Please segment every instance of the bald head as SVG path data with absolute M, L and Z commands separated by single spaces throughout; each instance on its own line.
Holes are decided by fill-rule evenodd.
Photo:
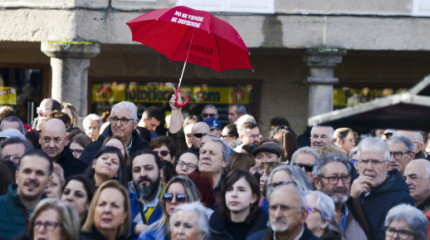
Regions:
M 66 134 L 66 127 L 64 123 L 59 119 L 50 119 L 45 122 L 39 138 L 39 142 L 43 151 L 53 160 L 56 161 L 64 149 L 64 148 L 68 141 L 68 138 Z
M 407 185 L 409 189 L 409 193 L 414 200 L 415 204 L 417 207 L 428 198 L 430 197 L 430 162 L 425 159 L 417 159 L 409 162 L 406 166 L 404 173 L 405 180 Z
M 190 142 L 194 148 L 200 148 L 203 137 L 204 136 L 210 133 L 210 128 L 208 124 L 204 122 L 198 122 L 193 125 L 191 132 Z

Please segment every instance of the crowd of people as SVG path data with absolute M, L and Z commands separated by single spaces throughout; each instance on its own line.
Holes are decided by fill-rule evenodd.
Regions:
M 80 124 L 77 112 L 71 104 L 59 102 L 53 99 L 44 99 L 37 110 L 38 116 L 29 127 L 18 118 L 10 107 L 0 107 L 0 239 L 56 239 L 75 240 L 100 239 L 113 240 L 118 239 L 143 240 L 147 239 L 198 240 L 233 239 L 238 240 L 273 239 L 376 240 L 389 239 L 422 240 L 428 239 L 430 208 L 430 156 L 428 152 L 428 133 L 419 130 L 379 129 L 364 137 L 348 127 L 335 129 L 329 126 L 313 126 L 308 134 L 297 136 L 286 119 L 281 117 L 272 118 L 267 138 L 263 138 L 259 124 L 242 104 L 229 105 L 228 125 L 221 127 L 216 105 L 205 105 L 200 116 L 184 114 L 174 102 L 183 103 L 174 93 L 169 102 L 171 113 L 166 121 L 168 128 L 167 134 L 158 136 L 155 129 L 164 121 L 163 111 L 154 106 L 146 108 L 139 119 L 136 104 L 126 101 L 115 103 L 107 115 L 88 114 Z

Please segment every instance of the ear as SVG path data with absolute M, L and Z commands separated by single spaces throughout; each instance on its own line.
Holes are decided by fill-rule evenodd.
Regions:
M 202 233 L 204 232 L 200 233 L 200 235 L 199 240 L 204 240 L 206 237 L 206 233 Z
M 16 170 L 15 173 L 15 183 L 18 184 L 19 183 L 18 178 L 19 180 L 18 175 L 19 170 Z
M 224 168 L 226 168 L 228 164 L 228 162 L 224 160 L 223 159 L 222 166 Z
M 135 130 L 137 128 L 139 120 L 136 119 L 133 123 L 133 129 Z
M 410 154 L 411 160 L 415 159 L 416 153 L 414 152 L 410 152 Z
M 303 218 L 302 219 L 302 223 L 306 223 L 305 222 L 309 213 L 305 207 L 304 209 L 302 209 L 301 213 Z
M 64 141 L 64 146 L 67 146 L 69 142 L 69 136 L 67 133 Z
M 42 137 L 40 133 L 39 132 L 38 141 L 41 146 L 42 144 Z
M 251 203 L 254 204 L 258 199 L 257 195 L 256 194 L 252 194 Z
M 321 225 L 321 229 L 326 229 L 330 222 L 327 220 L 323 221 L 323 223 Z
M 316 176 L 314 176 L 313 181 L 318 191 L 321 191 L 322 188 L 320 179 Z
M 94 170 L 96 163 L 97 159 L 94 159 L 92 162 L 92 167 Z

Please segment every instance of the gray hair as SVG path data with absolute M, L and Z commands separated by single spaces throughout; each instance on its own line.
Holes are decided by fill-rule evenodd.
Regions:
M 5 140 L 5 141 L 1 143 L 0 148 L 0 157 L 1 155 L 2 149 L 8 145 L 13 144 L 23 144 L 25 148 L 25 153 L 29 152 L 29 151 L 33 150 L 33 146 L 31 142 L 27 139 L 22 139 L 19 137 L 11 137 Z
M 199 224 L 199 228 L 200 232 L 205 234 L 207 238 L 209 233 L 208 216 L 206 210 L 206 209 L 198 200 L 194 202 L 187 203 L 177 206 L 175 209 L 171 217 L 170 216 L 169 227 L 169 231 L 170 233 L 173 224 L 174 224 L 173 220 L 176 214 L 180 211 L 191 211 L 196 213 L 198 217 L 198 219 L 197 223 Z
M 237 119 L 236 124 L 237 129 L 241 128 L 244 123 L 249 122 L 257 123 L 255 119 L 252 115 L 248 114 L 246 114 L 241 116 Z
M 317 197 L 317 207 L 320 212 L 322 220 L 331 222 L 334 219 L 335 215 L 335 207 L 333 199 L 324 193 L 319 191 L 308 191 L 304 193 L 307 195 L 313 195 Z
M 312 190 L 312 184 L 309 179 L 306 175 L 302 170 L 302 169 L 296 166 L 282 164 L 274 169 L 272 171 L 267 179 L 267 183 L 266 198 L 269 199 L 274 190 L 271 185 L 273 181 L 273 176 L 276 172 L 281 171 L 286 171 L 295 182 L 297 186 L 297 188 L 301 191 L 305 191 Z
M 244 105 L 240 104 L 233 104 L 229 106 L 231 107 L 235 106 L 236 107 L 236 111 L 235 111 L 238 115 L 242 115 L 247 114 L 247 111 Z
M 96 114 L 93 113 L 88 115 L 84 118 L 83 122 L 83 126 L 86 130 L 87 128 L 87 127 L 91 120 L 92 121 L 97 121 L 99 123 L 99 127 L 101 127 L 103 123 L 100 116 Z
M 319 155 L 317 151 L 310 147 L 304 147 L 297 149 L 293 154 L 291 158 L 290 164 L 292 165 L 295 161 L 298 155 L 303 154 L 309 154 L 315 157 L 316 161 L 319 157 Z
M 23 134 L 27 133 L 26 132 L 26 128 L 25 130 L 24 125 L 22 121 L 22 120 L 15 116 L 9 116 L 5 118 L 1 121 L 0 126 L 0 130 L 4 130 L 1 128 L 3 127 L 3 123 L 6 122 L 17 122 L 19 124 L 19 128 L 18 130 Z
M 404 145 L 405 145 L 408 152 L 415 152 L 415 146 L 411 140 L 405 135 L 394 135 L 389 139 L 385 142 L 400 143 Z M 420 135 L 418 131 L 417 133 Z
M 362 140 L 358 146 L 357 151 L 357 158 L 360 158 L 360 154 L 363 152 L 383 153 L 384 155 L 384 160 L 389 161 L 390 159 L 390 154 L 389 149 L 387 145 L 384 141 L 379 138 L 375 137 L 367 137 Z
M 218 111 L 215 105 L 209 104 L 207 104 L 207 106 L 206 104 L 202 110 L 202 115 L 205 109 L 207 109 L 211 108 L 215 109 L 215 114 L 218 114 Z
M 315 126 L 313 126 L 311 130 L 311 136 L 313 135 L 314 129 L 319 128 L 328 128 L 330 130 L 329 135 L 330 141 L 332 141 L 334 136 L 334 131 L 333 127 L 329 126 L 325 126 L 317 125 Z
M 299 197 L 300 198 L 299 207 L 300 207 L 299 209 L 300 211 L 304 209 L 306 209 L 307 203 L 305 192 L 295 187 L 293 187 L 289 185 L 283 185 L 279 187 L 275 189 L 274 189 L 272 193 L 279 191 L 282 191 L 286 189 L 290 189 L 294 190 Z M 270 196 L 267 197 L 267 198 L 269 201 L 270 204 Z
M 425 215 L 418 209 L 412 206 L 405 204 L 400 204 L 390 209 L 385 219 L 385 227 L 388 227 L 392 221 L 400 220 L 404 220 L 409 226 L 414 236 L 414 240 L 425 240 L 427 236 L 428 230 L 428 221 Z
M 344 164 L 348 171 L 348 174 L 351 170 L 351 167 L 347 160 L 345 158 L 338 154 L 332 153 L 328 153 L 330 154 L 325 155 L 318 159 L 313 168 L 312 176 L 319 177 L 324 175 L 325 167 L 328 163 L 335 162 L 341 163 Z
M 131 102 L 127 101 L 123 101 L 113 105 L 113 106 L 111 110 L 110 116 L 111 118 L 113 113 L 117 108 L 120 109 L 127 109 L 130 113 L 130 118 L 134 120 L 137 120 L 137 108 L 135 104 Z
M 207 140 L 205 144 L 209 142 L 213 142 L 220 143 L 222 146 L 223 161 L 227 161 L 228 165 L 230 164 L 231 156 L 231 149 L 226 143 L 224 140 L 214 137 L 212 137 Z M 200 149 L 201 151 L 201 148 Z

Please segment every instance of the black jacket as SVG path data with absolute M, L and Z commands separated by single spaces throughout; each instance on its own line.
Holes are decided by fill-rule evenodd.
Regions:
M 83 174 L 87 168 L 88 164 L 79 159 L 76 159 L 73 155 L 69 148 L 69 147 L 66 146 L 60 156 L 56 163 L 60 164 L 63 168 L 64 172 L 64 177 L 66 178 L 72 175 L 79 174 Z
M 256 215 L 252 222 L 247 225 L 243 224 L 234 224 L 230 222 L 227 222 L 225 218 L 220 214 L 220 210 L 218 209 L 214 211 L 209 220 L 210 232 L 209 240 L 245 240 L 249 236 L 257 231 L 266 229 L 267 219 L 267 215 L 262 209 L 258 208 Z M 236 236 L 240 235 L 240 239 L 239 237 L 234 238 L 233 234 Z M 245 228 L 246 232 L 243 232 Z M 235 233 L 231 233 L 234 231 Z
M 262 230 L 255 233 L 248 237 L 246 240 L 273 240 L 274 238 L 274 233 L 272 229 L 270 228 L 266 229 L 268 230 Z M 321 239 L 317 237 L 308 229 L 307 228 L 305 223 L 304 227 L 304 231 L 302 235 L 299 239 L 300 240 L 321 240 Z
M 402 178 L 400 174 L 397 170 L 389 171 L 385 181 L 377 187 L 371 188 L 370 195 L 369 193 L 366 197 L 364 193 L 359 197 L 359 201 L 362 205 L 369 218 L 370 225 L 374 232 L 374 236 L 378 239 L 382 240 L 385 239 L 384 223 L 386 215 L 391 208 L 399 204 L 405 203 L 414 206 L 414 202 L 409 194 L 409 190 L 405 182 Z
M 112 136 L 111 128 L 109 124 L 100 136 L 99 136 L 97 140 L 93 142 L 88 145 L 87 146 L 82 153 L 79 159 L 84 162 L 90 165 L 94 158 L 97 153 L 101 148 L 105 139 Z M 140 137 L 139 133 L 135 130 L 134 130 L 132 134 L 132 145 L 129 154 L 131 156 L 136 152 L 147 148 L 148 142 Z
M 94 227 L 92 227 L 92 232 L 81 232 L 79 236 L 79 240 L 108 240 Z M 116 238 L 116 240 L 126 240 L 127 238 L 123 236 L 119 236 L 121 237 Z

